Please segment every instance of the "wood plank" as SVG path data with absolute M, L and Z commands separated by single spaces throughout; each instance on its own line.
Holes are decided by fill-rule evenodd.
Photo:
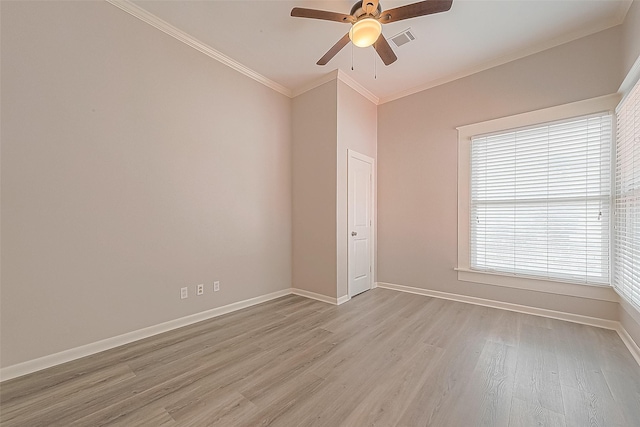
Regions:
M 556 333 L 555 351 L 558 362 L 559 378 L 562 385 L 578 390 L 588 395 L 593 395 L 603 399 L 612 399 L 612 395 L 602 370 L 598 354 L 590 340 L 588 334 L 589 326 L 557 321 L 553 323 L 553 328 Z
M 627 423 L 619 405 L 610 397 L 604 397 L 588 392 L 563 385 L 562 389 L 566 423 L 570 426 L 611 427 L 619 427 L 632 425 Z
M 565 427 L 566 425 L 564 415 L 546 409 L 539 405 L 531 404 L 517 398 L 513 398 L 511 405 L 509 427 L 516 427 L 532 426 L 541 427 Z
M 451 306 L 455 309 L 451 314 L 451 319 L 458 319 L 458 328 L 448 327 L 444 329 L 450 336 L 435 341 L 444 346 L 445 352 L 429 378 L 411 400 L 407 408 L 401 416 L 397 425 L 406 427 L 418 425 L 449 425 L 452 415 L 466 410 L 468 403 L 463 401 L 462 397 L 468 385 L 468 380 L 475 370 L 486 342 L 483 331 L 491 330 L 498 319 L 497 310 L 484 307 L 474 306 L 459 303 L 455 303 Z M 466 311 L 466 316 L 462 316 L 460 310 Z
M 252 426 L 282 424 L 281 419 L 294 408 L 299 406 L 304 402 L 312 400 L 316 397 L 316 392 L 325 380 L 312 374 L 304 373 L 296 376 L 290 377 L 288 381 L 280 383 L 270 389 L 268 393 L 252 394 L 250 400 L 258 409 L 255 413 L 238 419 L 235 425 Z M 289 421 L 283 425 L 301 425 L 309 414 L 304 414 L 299 420 L 292 423 Z
M 433 346 L 423 345 L 422 349 L 403 355 L 401 361 L 389 369 L 382 371 L 383 376 L 378 379 L 378 383 L 372 391 L 366 395 L 344 420 L 343 425 L 364 426 L 387 426 L 394 425 L 398 418 L 406 409 L 412 398 L 433 374 L 433 370 L 438 366 L 438 362 L 444 353 L 443 349 Z
M 514 397 L 526 402 L 528 406 L 536 411 L 543 409 L 554 412 L 560 415 L 564 415 L 564 408 L 560 383 L 558 364 L 555 352 L 554 335 L 554 330 L 528 324 L 521 324 L 520 341 L 518 352 Z
M 29 419 L 42 419 L 46 421 L 49 417 L 47 413 L 63 411 L 70 401 L 81 398 L 87 393 L 101 393 L 119 383 L 134 379 L 135 375 L 126 364 L 119 364 L 111 367 L 101 368 L 63 383 L 56 387 L 38 388 L 37 377 L 31 376 L 26 380 L 33 383 L 34 392 L 30 395 L 2 402 L 2 411 L 0 418 L 2 424 L 11 422 L 22 423 Z
M 461 399 L 465 405 L 465 409 L 451 414 L 449 425 L 499 427 L 509 425 L 511 404 L 515 382 L 515 375 L 517 355 L 517 347 L 491 341 L 487 341 L 480 356 L 478 364 L 468 380 L 468 386 Z
M 114 422 L 110 423 L 110 426 L 115 427 L 145 427 L 149 426 L 160 427 L 169 427 L 178 426 L 178 424 L 168 413 L 164 408 L 149 405 L 149 407 L 145 407 L 140 410 L 127 415 Z

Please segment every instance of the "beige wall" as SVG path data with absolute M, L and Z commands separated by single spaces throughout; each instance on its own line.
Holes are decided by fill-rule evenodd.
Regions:
M 293 99 L 292 122 L 293 154 L 293 276 L 292 287 L 336 298 L 336 183 L 337 81 L 333 80 Z
M 617 92 L 621 74 L 621 26 L 594 35 L 379 106 L 378 119 L 378 281 L 386 282 L 610 319 L 617 319 L 617 303 L 546 294 L 458 281 L 455 269 L 457 262 L 457 136 L 456 127 Z
M 1 362 L 3 367 L 238 301 L 291 287 L 291 100 L 242 75 L 105 2 L 1 2 L 2 180 Z M 206 296 L 195 297 L 194 288 L 199 283 L 208 284 Z M 179 288 L 189 286 L 190 298 L 180 301 Z M 212 280 L 221 280 L 222 291 L 212 294 Z
M 348 265 L 347 260 L 349 237 L 347 209 L 348 198 L 347 193 L 348 178 L 347 169 L 348 158 L 347 153 L 349 149 L 365 155 L 375 160 L 377 156 L 377 106 L 343 82 L 338 80 L 338 95 L 337 99 L 338 111 L 337 168 L 337 267 L 337 297 L 348 296 Z M 374 189 L 376 175 L 374 169 Z
M 637 60 L 640 55 L 640 0 L 635 0 L 628 11 L 623 24 L 622 44 L 623 48 L 623 79 Z
M 333 298 L 343 297 L 348 294 L 347 259 L 348 243 L 347 232 L 347 150 L 351 149 L 376 159 L 377 106 L 337 78 L 294 98 L 292 116 L 293 154 L 293 287 Z

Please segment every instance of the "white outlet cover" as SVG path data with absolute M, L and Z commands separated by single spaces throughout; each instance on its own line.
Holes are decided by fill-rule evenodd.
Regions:
M 181 299 L 185 299 L 188 298 L 188 288 L 186 287 L 182 287 L 181 289 L 181 293 L 180 295 Z
M 196 294 L 199 295 L 203 295 L 204 293 L 204 284 L 199 284 L 197 287 Z
M 214 286 L 213 284 L 214 289 L 214 293 L 215 292 L 220 290 L 220 282 L 218 281 L 214 281 Z

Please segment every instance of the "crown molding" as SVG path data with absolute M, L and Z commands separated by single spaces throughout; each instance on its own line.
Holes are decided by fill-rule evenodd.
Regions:
M 262 75 L 222 53 L 216 50 L 163 20 L 128 0 L 105 0 L 109 3 L 137 18 L 147 23 L 191 47 L 248 77 L 288 97 L 292 97 L 291 90 L 280 84 Z
M 540 44 L 528 49 L 516 51 L 467 69 L 388 96 L 380 98 L 367 89 L 345 72 L 338 69 L 324 75 L 319 78 L 296 89 L 292 90 L 266 77 L 226 55 L 216 50 L 128 0 L 105 0 L 109 3 L 145 22 L 206 55 L 258 82 L 288 97 L 293 98 L 332 80 L 337 79 L 341 81 L 375 104 L 379 105 L 412 95 L 507 63 L 578 39 L 607 29 L 623 23 L 634 0 L 626 0 L 622 1 L 615 16 L 610 20 L 587 30 L 581 30 Z
M 380 99 L 379 104 L 383 104 L 433 88 L 501 65 L 553 48 L 608 29 L 623 23 L 630 6 L 633 0 L 627 0 L 620 3 L 620 7 L 614 18 L 604 22 L 597 26 L 587 29 L 583 29 L 539 44 L 524 50 L 518 50 L 511 53 L 488 61 L 453 74 L 436 79 L 423 84 Z
M 375 95 L 342 70 L 338 69 L 337 72 L 337 78 L 341 81 L 346 84 L 353 89 L 372 102 L 376 105 L 380 105 L 380 99 Z
M 318 87 L 332 80 L 338 80 L 344 83 L 369 100 L 376 105 L 379 105 L 379 98 L 343 71 L 339 69 L 336 69 L 311 82 L 300 87 L 292 92 L 292 97 L 296 97 L 302 94 Z
M 323 75 L 317 79 L 313 80 L 310 82 L 292 91 L 291 97 L 294 98 L 300 95 L 316 88 L 328 82 L 338 79 L 338 68 L 332 71 Z

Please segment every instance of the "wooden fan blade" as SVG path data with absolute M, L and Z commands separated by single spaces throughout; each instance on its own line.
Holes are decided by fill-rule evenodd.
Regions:
M 355 18 L 353 16 L 334 12 L 296 7 L 292 9 L 291 14 L 292 17 L 297 17 L 317 19 L 339 22 L 351 23 L 355 22 Z
M 378 19 L 382 23 L 384 24 L 411 18 L 447 11 L 452 7 L 452 0 L 426 0 L 421 2 L 411 4 L 383 11 Z
M 363 10 L 368 14 L 372 14 L 377 10 L 379 1 L 377 0 L 363 0 L 362 7 Z
M 387 41 L 381 33 L 377 40 L 373 46 L 376 51 L 384 63 L 387 66 L 396 61 L 397 57 L 390 46 Z
M 331 48 L 327 52 L 319 61 L 318 59 L 317 65 L 325 65 L 345 46 L 350 42 L 349 33 L 347 33 Z

